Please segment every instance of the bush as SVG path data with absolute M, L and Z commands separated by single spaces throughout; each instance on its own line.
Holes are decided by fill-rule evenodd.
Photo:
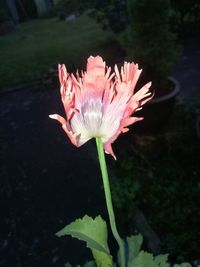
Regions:
M 139 63 L 144 70 L 143 76 L 146 83 L 149 80 L 153 81 L 153 85 L 161 95 L 162 94 L 162 89 L 168 86 L 167 79 L 175 63 L 180 51 L 180 47 L 177 46 L 175 41 L 176 37 L 170 30 L 170 5 L 169 0 L 153 0 L 155 1 L 147 0 L 128 0 L 127 5 L 130 24 L 127 30 L 125 42 L 129 57 L 133 60 Z
M 115 33 L 117 34 L 123 31 L 126 27 L 128 21 L 127 20 L 126 4 L 126 0 L 114 0 L 110 1 L 108 0 L 104 0 L 103 3 L 97 1 L 95 6 L 93 7 L 95 8 L 93 14 L 96 18 L 97 22 L 101 23 L 103 29 L 110 29 Z
M 181 39 L 186 39 L 189 37 L 196 36 L 198 37 L 199 30 L 200 24 L 200 4 L 198 0 L 191 0 L 189 1 L 185 0 L 181 1 L 177 0 L 171 0 L 172 7 L 171 14 L 171 27 L 176 31 L 177 31 Z

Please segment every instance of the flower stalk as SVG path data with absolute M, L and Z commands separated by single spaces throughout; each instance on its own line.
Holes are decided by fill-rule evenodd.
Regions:
M 108 213 L 109 217 L 110 224 L 113 235 L 117 242 L 119 247 L 120 259 L 120 267 L 125 267 L 125 248 L 123 239 L 120 236 L 117 230 L 115 216 L 113 208 L 112 200 L 111 195 L 109 179 L 107 170 L 107 166 L 106 164 L 104 151 L 103 147 L 103 143 L 100 137 L 97 137 L 96 140 L 97 149 L 98 153 L 99 162 L 102 176 L 104 189 L 106 202 L 107 208 Z

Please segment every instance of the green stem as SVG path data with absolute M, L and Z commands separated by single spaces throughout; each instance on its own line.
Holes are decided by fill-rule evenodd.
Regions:
M 97 139 L 96 137 L 96 142 L 99 160 L 101 172 L 103 180 L 104 189 L 106 202 L 108 212 L 110 223 L 111 228 L 113 235 L 115 238 L 119 246 L 120 260 L 120 267 L 125 267 L 125 258 L 124 243 L 119 234 L 117 230 L 116 224 L 114 211 L 113 208 L 111 194 L 109 180 L 107 169 L 106 160 L 105 162 L 105 157 L 102 140 L 98 137 Z

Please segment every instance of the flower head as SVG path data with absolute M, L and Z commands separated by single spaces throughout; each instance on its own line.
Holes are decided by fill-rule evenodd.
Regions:
M 86 72 L 81 72 L 81 76 L 77 71 L 76 78 L 74 75 L 67 72 L 65 65 L 58 65 L 60 85 L 60 91 L 62 100 L 66 114 L 66 119 L 57 114 L 50 115 L 50 118 L 58 120 L 73 144 L 78 147 L 82 145 L 92 138 L 95 137 L 101 137 L 104 145 L 105 152 L 112 155 L 115 158 L 111 145 L 121 133 L 125 133 L 129 130 L 127 127 L 135 122 L 144 119 L 140 117 L 130 117 L 134 112 L 140 109 L 148 101 L 152 98 L 152 94 L 149 91 L 151 84 L 150 82 L 145 85 L 138 91 L 134 95 L 134 89 L 142 70 L 138 69 L 138 64 L 130 63 L 125 62 L 123 67 L 121 67 L 121 74 L 115 64 L 114 73 L 111 74 L 111 68 L 106 66 L 102 58 L 99 56 L 94 57 L 90 56 L 88 59 Z

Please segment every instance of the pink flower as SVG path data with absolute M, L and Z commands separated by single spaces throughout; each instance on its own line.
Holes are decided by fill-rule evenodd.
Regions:
M 50 118 L 58 120 L 73 144 L 78 147 L 82 145 L 92 138 L 95 137 L 101 137 L 104 147 L 106 153 L 110 154 L 115 158 L 111 145 L 117 138 L 120 134 L 128 131 L 128 126 L 144 118 L 130 117 L 134 112 L 141 108 L 141 106 L 151 99 L 153 95 L 148 91 L 151 85 L 151 81 L 145 85 L 138 91 L 134 95 L 134 89 L 142 70 L 139 70 L 137 64 L 125 62 L 120 74 L 116 64 L 114 69 L 114 73 L 111 74 L 111 68 L 106 67 L 105 63 L 100 56 L 92 57 L 91 55 L 88 59 L 86 72 L 81 72 L 81 76 L 79 76 L 78 71 L 76 77 L 74 75 L 67 72 L 65 65 L 59 65 L 59 75 L 61 96 L 66 114 L 66 119 L 56 114 L 50 116 Z

